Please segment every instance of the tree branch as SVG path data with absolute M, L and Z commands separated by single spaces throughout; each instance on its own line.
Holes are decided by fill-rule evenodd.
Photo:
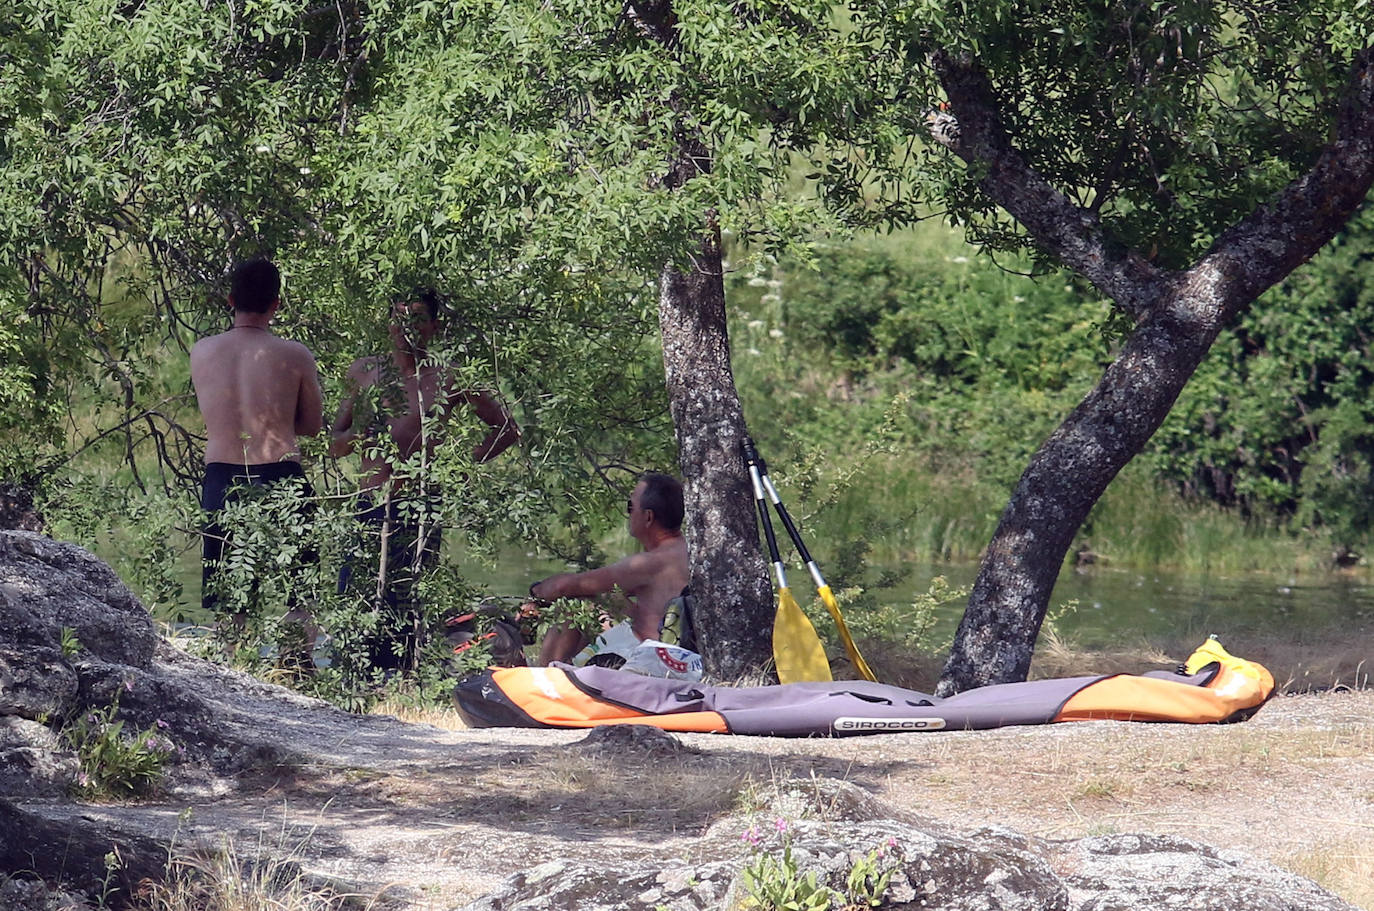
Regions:
M 1374 45 L 1357 54 L 1334 126 L 1332 140 L 1321 151 L 1311 169 L 1291 183 L 1272 200 L 1219 236 L 1210 250 L 1188 273 L 1220 271 L 1227 279 L 1227 297 L 1231 307 L 1243 306 L 1313 256 L 1342 228 L 1367 197 L 1374 182 Z
M 987 75 L 967 56 L 955 57 L 942 51 L 933 54 L 932 63 L 950 102 L 950 110 L 933 113 L 928 121 L 933 139 L 969 164 L 987 170 L 979 185 L 1067 267 L 1081 274 L 1138 322 L 1146 316 L 1157 295 L 1149 291 L 1167 274 L 1109 236 L 1096 214 L 1073 203 L 1028 165 L 1006 135 Z

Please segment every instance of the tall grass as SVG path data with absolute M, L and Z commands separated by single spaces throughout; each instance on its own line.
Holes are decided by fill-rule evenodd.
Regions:
M 1221 574 L 1264 573 L 1281 575 L 1325 573 L 1330 567 L 1332 547 L 1326 536 L 1291 533 L 1276 520 L 1251 517 L 1204 502 L 1186 499 L 1149 477 L 1144 469 L 1129 467 L 1108 488 L 1079 533 L 1066 559 L 1109 567 Z M 831 504 L 809 517 L 818 540 L 836 542 L 866 539 L 870 561 L 879 565 L 906 561 L 964 563 L 977 560 L 994 532 L 1010 492 L 980 477 L 973 462 L 949 458 L 950 467 L 931 467 L 931 460 L 916 455 L 892 454 L 873 459 Z M 1348 571 L 1367 576 L 1369 568 L 1362 564 Z

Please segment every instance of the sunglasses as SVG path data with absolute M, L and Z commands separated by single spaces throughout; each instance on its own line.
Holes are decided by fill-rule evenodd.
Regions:
M 632 500 L 626 500 L 626 514 L 629 515 L 633 513 L 634 509 L 634 505 Z

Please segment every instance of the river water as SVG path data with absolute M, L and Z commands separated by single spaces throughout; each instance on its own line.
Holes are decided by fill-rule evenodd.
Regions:
M 1064 571 L 1051 597 L 1051 613 L 1058 615 L 1057 629 L 1079 648 L 1106 649 L 1179 636 L 1191 641 L 1215 633 L 1225 642 L 1239 642 L 1253 638 L 1311 644 L 1345 641 L 1349 645 L 1367 644 L 1374 664 L 1374 583 L 1362 576 L 1337 573 L 1291 577 L 1262 574 L 1235 576 L 1198 575 L 1161 571 L 1146 572 L 1093 567 L 1085 571 Z M 880 603 L 909 604 L 914 594 L 926 591 L 933 576 L 944 576 L 953 587 L 971 588 L 978 566 L 958 564 L 928 564 L 905 567 L 910 571 L 902 585 L 877 593 Z M 533 555 L 507 555 L 496 569 L 473 573 L 496 593 L 518 593 L 533 581 L 563 568 Z M 939 606 L 937 630 L 953 631 L 963 613 L 964 599 L 954 599 Z M 809 576 L 801 567 L 788 567 L 789 581 L 800 602 L 807 605 L 811 593 Z

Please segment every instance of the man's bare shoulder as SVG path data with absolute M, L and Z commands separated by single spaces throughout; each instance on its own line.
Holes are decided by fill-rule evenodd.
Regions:
M 193 363 L 213 355 L 223 345 L 227 332 L 222 332 L 214 335 L 203 337 L 194 342 L 191 349 L 190 356 Z
M 367 355 L 356 359 L 347 367 L 346 375 L 358 385 L 365 385 L 375 381 L 380 359 L 378 355 Z
M 679 538 L 668 541 L 652 550 L 643 551 L 629 555 L 609 567 L 619 574 L 641 578 L 651 576 L 686 565 L 686 553 L 685 542 Z
M 315 361 L 314 355 L 307 346 L 300 342 L 290 339 L 283 338 L 279 336 L 274 336 L 275 342 L 283 351 L 289 352 L 290 356 L 303 361 L 307 361 L 313 365 Z

